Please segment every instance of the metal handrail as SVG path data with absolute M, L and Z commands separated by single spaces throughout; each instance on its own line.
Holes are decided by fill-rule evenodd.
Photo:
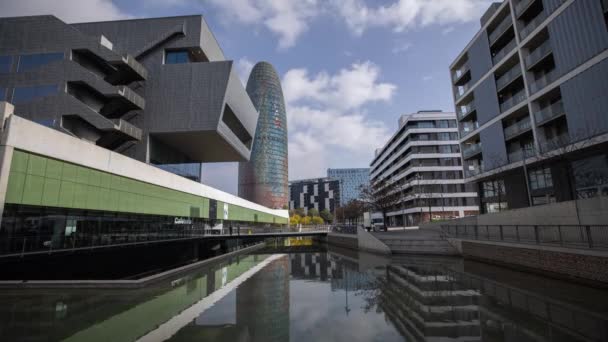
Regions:
M 496 86 L 498 91 L 500 91 L 503 87 L 507 85 L 512 81 L 519 77 L 522 73 L 521 66 L 519 63 L 516 65 L 496 80 Z
M 493 65 L 497 64 L 504 59 L 505 56 L 509 53 L 515 48 L 517 44 L 515 40 L 516 39 L 513 39 L 497 53 L 492 57 Z
M 453 81 L 456 82 L 463 76 L 467 73 L 466 72 L 470 70 L 470 64 L 469 66 L 468 62 L 465 62 L 463 66 L 453 72 Z
M 512 27 L 512 23 L 511 16 L 507 15 L 494 30 L 488 35 L 490 43 L 492 43 L 496 41 L 511 25 Z
M 560 99 L 560 101 L 554 103 L 550 105 L 535 113 L 534 115 L 537 126 L 551 119 L 559 116 L 565 113 L 563 103 Z
M 546 20 L 548 16 L 547 12 L 543 10 L 541 13 L 540 13 L 531 21 L 520 31 L 520 40 L 524 39 L 530 34 Z
M 528 54 L 525 58 L 526 66 L 528 68 L 535 64 L 547 55 L 552 52 L 552 48 L 549 40 L 547 40 L 544 42 L 535 49 Z
M 508 161 L 511 163 L 517 162 L 522 160 L 526 158 L 534 156 L 534 151 L 529 149 L 525 150 L 521 150 L 511 153 L 508 154 Z
M 525 100 L 526 98 L 525 90 L 523 89 L 512 96 L 507 100 L 500 104 L 500 107 L 501 113 L 506 111 L 511 108 Z
M 541 90 L 551 83 L 557 79 L 558 75 L 558 74 L 555 68 L 549 72 L 545 74 L 540 78 L 534 81 L 530 86 L 530 93 L 533 94 Z
M 473 101 L 469 103 L 469 104 L 461 106 L 458 106 L 457 110 L 460 118 L 463 118 L 475 110 L 476 110 L 475 104 Z
M 465 159 L 472 156 L 480 152 L 481 152 L 481 144 L 477 143 L 478 144 L 473 144 L 469 146 L 471 147 L 465 148 L 463 149 L 462 153 Z
M 568 248 L 587 249 L 608 249 L 608 225 L 441 225 L 442 231 L 446 236 L 487 241 L 496 241 L 549 246 L 555 246 Z
M 455 95 L 457 99 L 460 99 L 468 90 L 470 86 L 468 82 L 467 84 L 459 86 L 456 87 L 455 91 Z
M 472 121 L 474 122 L 464 122 L 460 123 L 460 130 L 463 135 L 463 136 L 472 132 L 478 128 L 479 128 L 479 123 L 476 121 Z
M 524 10 L 529 7 L 531 3 L 535 1 L 536 0 L 521 0 L 515 7 L 515 12 L 518 17 L 522 12 Z
M 570 142 L 570 138 L 568 134 L 562 134 L 562 135 L 551 138 L 541 142 L 541 151 L 546 152 L 548 152 L 565 146 L 569 144 Z
M 531 129 L 531 121 L 529 117 L 526 118 L 504 129 L 504 134 L 506 139 L 508 139 L 520 133 L 528 130 Z

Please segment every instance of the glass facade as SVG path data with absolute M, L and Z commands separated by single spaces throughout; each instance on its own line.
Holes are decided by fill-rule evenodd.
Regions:
M 0 73 L 8 73 L 11 71 L 12 57 L 10 56 L 0 56 Z
M 19 62 L 17 71 L 22 72 L 27 71 L 52 62 L 55 61 L 60 60 L 64 58 L 64 53 L 42 53 L 44 54 L 39 54 L 21 55 L 19 58 Z
M 240 162 L 239 167 L 239 196 L 270 208 L 286 208 L 288 203 L 288 163 L 287 140 L 287 120 L 283 95 L 279 78 L 271 64 L 264 62 L 259 62 L 252 70 L 248 80 L 246 89 L 255 107 L 259 112 L 259 116 L 249 162 Z
M 351 201 L 360 198 L 360 190 L 362 186 L 369 184 L 369 168 L 354 168 L 350 169 L 327 169 L 327 177 L 330 178 L 339 180 L 341 189 L 340 194 L 341 194 L 340 205 L 342 206 Z
M 47 96 L 53 95 L 58 92 L 58 85 L 39 85 L 41 86 L 19 87 L 15 88 L 14 91 L 12 101 L 15 104 L 23 103 Z
M 6 88 L 0 87 L 0 101 L 5 101 L 6 99 Z
M 174 51 L 166 51 L 165 56 L 165 64 L 174 64 L 189 63 L 190 61 L 189 52 L 186 50 L 176 50 Z
M 156 139 L 154 137 L 150 137 L 150 164 L 164 170 L 197 182 L 201 182 L 201 163 L 193 162 L 180 152 Z

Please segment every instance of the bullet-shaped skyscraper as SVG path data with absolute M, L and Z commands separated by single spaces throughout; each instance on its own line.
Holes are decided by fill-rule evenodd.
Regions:
M 239 196 L 262 205 L 272 208 L 283 208 L 287 206 L 288 200 L 288 161 L 287 138 L 287 122 L 285 106 L 280 80 L 273 66 L 266 62 L 259 62 L 253 67 L 247 83 L 246 90 L 259 114 L 258 122 L 251 152 L 250 161 L 239 163 L 239 186 L 238 190 Z

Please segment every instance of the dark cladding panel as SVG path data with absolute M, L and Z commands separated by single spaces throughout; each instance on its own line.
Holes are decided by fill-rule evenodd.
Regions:
M 487 77 L 474 91 L 475 103 L 477 110 L 478 123 L 481 125 L 487 122 L 499 114 L 500 112 L 496 90 L 496 85 L 493 77 Z
M 602 13 L 603 13 L 600 1 L 595 1 L 586 0 L 582 1 L 575 1 L 561 14 L 548 25 L 550 36 L 550 41 L 557 67 L 560 74 L 566 73 L 582 64 L 608 47 L 608 34 Z
M 571 138 L 576 140 L 600 133 L 608 132 L 608 96 L 608 61 L 604 60 L 586 71 L 561 85 L 561 90 L 568 123 L 568 128 Z
M 563 4 L 566 0 L 543 0 L 543 6 L 546 12 L 551 13 L 554 11 Z
M 504 137 L 503 129 L 501 121 L 495 123 L 484 129 L 480 133 L 480 137 L 482 154 L 486 171 L 490 170 L 507 163 L 507 156 Z
M 492 68 L 492 61 L 490 53 L 489 43 L 488 38 L 486 31 L 483 31 L 479 36 L 472 44 L 469 49 L 467 54 L 469 59 L 469 64 L 471 68 L 471 84 L 474 84 L 476 82 Z

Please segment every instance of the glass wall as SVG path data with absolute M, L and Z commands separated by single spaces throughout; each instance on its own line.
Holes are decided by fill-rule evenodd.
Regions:
M 150 137 L 150 164 L 164 170 L 197 182 L 201 182 L 201 163 L 194 162 L 182 153 L 155 138 Z
M 35 99 L 56 94 L 58 91 L 58 85 L 39 85 L 41 86 L 19 87 L 15 88 L 13 95 L 12 102 L 16 104 L 31 101 Z
M 64 58 L 64 53 L 42 53 L 44 54 L 39 54 L 21 55 L 19 58 L 19 62 L 17 71 L 22 72 L 30 70 Z
M 0 56 L 0 73 L 8 73 L 11 71 L 12 57 L 10 56 Z
M 188 50 L 173 50 L 171 51 L 166 51 L 165 54 L 165 64 L 174 64 L 189 63 L 190 61 L 190 54 Z

